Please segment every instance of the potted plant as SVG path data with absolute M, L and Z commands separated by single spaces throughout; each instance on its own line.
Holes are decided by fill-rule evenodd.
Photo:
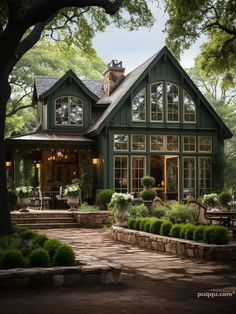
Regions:
M 230 208 L 231 203 L 232 199 L 232 193 L 231 195 L 230 191 L 222 191 L 218 196 L 219 201 L 220 205 L 224 208 L 228 208 L 226 209 Z
M 126 226 L 127 224 L 128 219 L 129 215 L 129 207 L 131 206 L 133 199 L 133 195 L 132 195 L 128 193 L 114 193 L 112 196 L 111 201 L 109 205 L 109 210 L 110 208 L 113 212 L 116 223 L 119 226 Z
M 20 211 L 23 212 L 27 212 L 30 211 L 26 208 L 30 205 L 30 198 L 32 194 L 32 187 L 28 186 L 21 186 L 16 188 L 16 194 L 18 198 L 18 204 L 20 207 Z
M 150 210 L 154 199 L 157 195 L 156 191 L 151 188 L 155 185 L 155 178 L 151 176 L 145 176 L 141 179 L 141 183 L 144 188 L 144 190 L 140 192 L 142 193 L 140 194 L 143 200 L 146 207 Z
M 76 184 L 67 185 L 64 191 L 64 195 L 67 196 L 67 203 L 69 206 L 69 210 L 73 211 L 74 210 L 78 210 L 79 204 L 80 204 L 81 196 L 81 190 L 79 184 L 74 183 Z
M 203 195 L 203 202 L 202 200 L 203 205 L 204 205 L 208 208 L 212 208 L 216 206 L 218 202 L 218 197 L 216 193 L 210 193 L 212 194 L 207 194 Z

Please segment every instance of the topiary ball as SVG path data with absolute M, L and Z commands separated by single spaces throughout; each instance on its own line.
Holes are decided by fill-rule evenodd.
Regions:
M 73 266 L 75 263 L 75 254 L 73 250 L 70 246 L 66 245 L 59 246 L 55 254 L 54 259 L 54 264 L 57 266 Z
M 43 234 L 40 234 L 38 235 L 33 239 L 32 244 L 33 247 L 43 247 L 44 243 L 48 240 L 47 236 Z
M 148 223 L 149 219 L 150 218 L 142 218 L 140 225 L 140 226 L 139 230 L 141 231 L 145 231 L 145 225 L 147 221 Z
M 46 241 L 43 246 L 43 249 L 47 251 L 51 260 L 53 260 L 56 250 L 57 252 L 58 247 L 62 245 L 61 242 L 55 239 L 50 239 Z
M 168 221 L 164 221 L 161 226 L 160 231 L 160 235 L 167 236 L 169 236 L 171 228 L 172 228 L 172 223 Z
M 25 267 L 25 262 L 24 258 L 22 254 L 19 250 L 15 249 L 10 249 L 5 251 L 4 251 L 1 256 L 1 260 L 0 262 L 1 268 L 6 269 L 17 268 L 21 268 Z
M 188 227 L 187 228 L 185 234 L 185 239 L 189 240 L 193 240 L 193 235 L 195 228 L 195 226 L 193 225 Z
M 151 223 L 150 228 L 150 232 L 156 234 L 160 234 L 160 230 L 161 226 L 164 221 L 165 220 L 160 219 L 156 218 L 158 219 L 153 219 L 153 221 Z
M 180 237 L 180 233 L 182 229 L 183 225 L 181 224 L 175 224 L 173 225 L 172 226 L 170 232 L 170 236 L 175 238 L 179 238 Z
M 40 248 L 36 249 L 35 249 L 30 253 L 29 258 L 29 266 L 32 267 L 48 267 L 50 263 L 50 259 L 48 254 L 44 249 Z
M 28 229 L 29 230 L 22 231 L 20 234 L 20 238 L 22 238 L 24 240 L 30 240 L 36 237 L 37 235 L 37 233 L 33 231 Z
M 196 226 L 193 233 L 193 240 L 197 242 L 199 241 L 203 241 L 204 237 L 204 230 L 205 230 L 207 226 Z
M 228 244 L 229 240 L 228 235 L 228 231 L 226 227 L 220 226 L 208 226 L 204 231 L 204 242 L 211 244 L 215 244 L 220 245 Z

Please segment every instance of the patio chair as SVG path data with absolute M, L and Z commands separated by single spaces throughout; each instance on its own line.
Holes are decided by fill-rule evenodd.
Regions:
M 38 189 L 39 193 L 39 196 L 41 204 L 41 208 L 42 210 L 46 208 L 49 209 L 50 207 L 50 203 L 52 199 L 51 196 L 44 196 L 40 188 Z
M 34 209 L 41 209 L 41 200 L 39 194 L 38 188 L 33 188 L 32 193 L 32 197 L 30 199 L 30 206 L 28 206 Z
M 59 190 L 59 195 L 56 195 L 56 199 L 57 203 L 59 203 L 58 209 L 63 209 L 67 208 L 67 197 L 64 196 L 64 189 L 61 185 L 60 187 Z

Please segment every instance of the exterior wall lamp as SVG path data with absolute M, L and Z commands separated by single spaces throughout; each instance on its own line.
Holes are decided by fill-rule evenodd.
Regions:
M 12 164 L 11 161 L 6 161 L 6 167 L 11 167 Z
M 99 159 L 98 158 L 94 158 L 93 157 L 92 162 L 94 165 L 98 165 L 99 161 Z

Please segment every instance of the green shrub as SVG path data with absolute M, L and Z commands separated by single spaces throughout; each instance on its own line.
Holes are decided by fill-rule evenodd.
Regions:
M 151 225 L 152 223 L 155 219 L 156 218 L 149 218 L 144 224 L 144 231 L 146 232 L 150 232 Z
M 147 217 L 149 214 L 147 207 L 143 204 L 138 205 L 130 206 L 129 211 L 131 217 Z
M 151 189 L 144 189 L 146 190 L 142 190 L 140 194 L 140 195 L 144 201 L 149 200 L 153 200 L 156 196 L 157 195 L 156 191 L 155 191 Z
M 131 229 L 136 229 L 134 227 L 136 220 L 136 218 L 130 217 L 128 219 L 128 228 Z
M 47 251 L 41 248 L 36 248 L 38 249 L 35 249 L 30 253 L 28 261 L 29 261 L 29 266 L 32 267 L 48 267 L 50 262 L 50 259 Z
M 223 245 L 228 243 L 229 241 L 228 235 L 228 231 L 226 227 L 220 226 L 209 226 L 205 228 L 204 233 L 204 242 L 211 244 Z
M 170 231 L 170 236 L 175 238 L 179 238 L 180 237 L 180 233 L 183 226 L 183 224 L 173 224 Z
M 25 262 L 24 258 L 22 254 L 19 250 L 15 249 L 8 249 L 10 250 L 3 251 L 1 255 L 1 259 L 0 264 L 1 264 L 1 268 L 5 269 L 16 268 L 20 268 L 25 267 Z
M 193 240 L 193 235 L 195 228 L 195 226 L 193 225 L 189 226 L 186 228 L 185 236 L 185 239 L 189 240 Z
M 156 181 L 154 177 L 147 175 L 148 176 L 143 176 L 145 177 L 141 178 L 141 183 L 144 188 L 149 189 L 155 185 L 155 181 Z
M 19 248 L 21 243 L 21 239 L 17 238 L 19 237 L 13 236 L 0 236 L 0 250 L 13 249 L 17 249 Z
M 193 240 L 196 241 L 203 241 L 204 237 L 204 230 L 205 230 L 207 226 L 196 226 L 193 233 Z
M 105 189 L 101 190 L 98 194 L 98 200 L 101 205 L 106 205 L 110 203 L 112 196 L 112 195 L 115 191 L 112 189 Z
M 142 219 L 143 218 L 136 218 L 136 220 L 134 224 L 134 229 L 136 230 L 140 230 L 140 226 Z
M 170 231 L 172 227 L 172 223 L 168 221 L 164 221 L 161 226 L 160 231 L 160 235 L 167 236 L 171 235 L 170 234 Z
M 149 218 L 142 218 L 140 225 L 139 231 L 140 230 L 141 231 L 145 231 L 145 225 L 148 220 L 149 222 Z
M 26 227 L 18 225 L 15 225 L 14 227 L 14 231 L 18 234 L 20 235 L 22 232 L 29 231 L 30 229 Z
M 45 249 L 48 253 L 51 260 L 53 260 L 53 259 L 58 247 L 60 247 L 62 245 L 61 242 L 55 239 L 51 239 L 47 240 L 44 244 L 43 249 Z
M 187 205 L 181 204 L 177 202 L 173 202 L 172 205 L 172 209 L 166 211 L 165 216 L 165 218 L 169 220 L 173 223 L 179 223 L 177 222 L 184 223 L 185 223 L 191 219 L 191 211 L 189 207 Z
M 43 234 L 39 234 L 33 239 L 32 244 L 32 246 L 35 247 L 43 247 L 44 243 L 48 240 L 47 236 Z
M 31 230 L 25 230 L 27 231 L 22 231 L 20 234 L 20 238 L 24 240 L 29 240 L 35 238 L 37 235 L 37 233 Z
M 227 207 L 229 202 L 233 201 L 232 200 L 232 196 L 230 192 L 226 191 L 222 191 L 218 196 L 218 199 L 220 203 L 223 207 Z
M 158 218 L 161 218 L 165 216 L 166 210 L 167 210 L 165 206 L 161 206 L 157 208 L 152 208 L 151 211 L 151 216 Z
M 185 239 L 186 237 L 186 233 L 188 228 L 192 226 L 191 224 L 187 224 L 183 225 L 183 227 L 181 229 L 180 234 L 180 238 Z
M 164 220 L 156 218 L 157 219 L 153 219 L 150 226 L 150 232 L 156 234 L 160 234 L 160 230 L 161 226 L 164 221 Z
M 59 246 L 55 254 L 54 259 L 54 264 L 58 266 L 73 266 L 75 263 L 75 254 L 73 250 L 70 246 L 66 245 Z

